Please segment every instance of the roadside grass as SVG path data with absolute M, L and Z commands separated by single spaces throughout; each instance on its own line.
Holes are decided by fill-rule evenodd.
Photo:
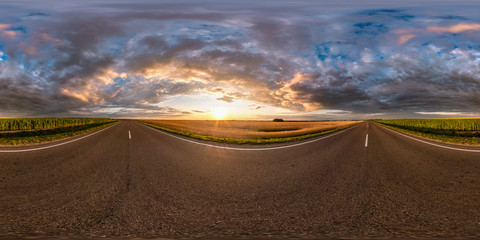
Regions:
M 111 121 L 98 122 L 80 125 L 39 130 L 32 131 L 30 130 L 26 131 L 6 132 L 0 132 L 0 145 L 6 146 L 19 145 L 36 144 L 50 142 L 59 140 L 75 136 L 96 130 L 102 128 L 109 126 L 119 121 L 116 120 L 109 120 Z
M 324 135 L 331 133 L 348 128 L 361 123 L 361 122 L 356 123 L 345 126 L 325 130 L 321 132 L 307 134 L 296 136 L 287 137 L 267 138 L 223 138 L 204 135 L 197 134 L 178 130 L 159 126 L 143 121 L 136 121 L 138 122 L 157 129 L 174 134 L 188 137 L 200 140 L 222 143 L 237 144 L 254 144 L 256 145 L 263 144 L 282 143 L 307 139 L 316 137 Z
M 404 126 L 394 123 L 398 122 L 387 122 L 391 120 L 375 120 L 374 122 L 397 131 L 410 134 L 437 141 L 448 143 L 467 145 L 480 145 L 480 133 L 474 126 L 469 128 L 475 130 L 465 131 L 465 127 L 459 128 L 455 128 L 453 124 L 451 130 L 443 126 L 443 129 L 433 128 L 426 126 L 422 126 L 421 124 L 410 126 Z M 453 119 L 444 119 L 446 121 Z M 475 120 L 480 121 L 480 118 Z M 457 120 L 463 120 L 461 119 L 454 119 Z

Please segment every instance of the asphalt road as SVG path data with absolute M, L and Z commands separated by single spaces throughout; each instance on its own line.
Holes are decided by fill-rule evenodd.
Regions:
M 471 238 L 480 237 L 480 152 L 469 152 L 444 148 L 417 141 L 372 123 L 365 123 L 333 135 L 299 145 L 258 150 L 241 150 L 201 145 L 170 136 L 135 122 L 123 121 L 105 130 L 73 142 L 40 150 L 23 152 L 0 152 L 0 239 L 19 237 L 44 238 L 59 237 L 80 238 L 87 237 L 163 237 L 168 238 L 191 237 L 219 238 L 290 237 L 323 238 L 334 237 L 365 238 L 444 237 Z

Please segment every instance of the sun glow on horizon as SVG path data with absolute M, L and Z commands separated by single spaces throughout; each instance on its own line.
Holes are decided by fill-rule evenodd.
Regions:
M 216 110 L 214 113 L 215 118 L 218 120 L 223 120 L 225 116 L 225 112 L 221 110 Z

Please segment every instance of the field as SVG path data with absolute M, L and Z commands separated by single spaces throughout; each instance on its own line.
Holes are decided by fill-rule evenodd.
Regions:
M 226 120 L 220 121 L 198 120 L 140 120 L 145 124 L 167 131 L 174 133 L 199 139 L 219 142 L 236 143 L 246 143 L 255 144 L 283 142 L 303 139 L 317 136 L 348 127 L 360 121 L 333 121 L 311 122 L 280 122 L 258 121 L 232 121 Z
M 116 122 L 115 120 L 104 118 L 7 118 L 5 119 L 0 119 L 0 145 L 19 145 L 43 143 L 62 139 L 89 132 L 106 126 Z
M 470 119 L 407 119 L 385 120 L 376 120 L 375 122 L 409 133 L 415 134 L 424 137 L 435 140 L 446 142 L 463 144 L 476 145 L 480 144 L 480 119 L 476 118 Z
M 111 121 L 111 119 L 103 118 L 5 118 L 0 120 L 0 131 L 12 131 L 31 130 L 50 129 L 55 128 L 76 126 L 81 125 L 95 123 L 102 123 Z

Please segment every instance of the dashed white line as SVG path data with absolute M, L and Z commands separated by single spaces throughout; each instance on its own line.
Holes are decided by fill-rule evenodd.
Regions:
M 365 145 L 366 148 L 368 145 L 368 134 L 366 134 Z
M 277 147 L 255 148 L 244 148 L 228 147 L 210 144 L 199 142 L 181 137 L 168 133 L 165 132 L 143 124 L 139 123 L 140 124 L 144 126 L 148 127 L 161 133 L 169 136 L 175 138 L 188 142 L 204 146 L 229 150 L 246 151 L 262 151 L 275 150 L 293 147 L 307 144 L 328 138 L 360 126 L 360 124 L 340 131 L 323 137 L 308 141 L 290 145 L 279 146 Z
M 129 139 L 131 139 L 131 134 L 130 130 L 128 131 Z
M 77 141 L 83 139 L 101 132 L 106 130 L 118 124 L 118 123 L 115 124 L 99 131 L 94 132 L 85 136 L 74 139 L 70 141 L 59 143 L 60 144 L 51 145 L 43 147 L 27 149 L 19 149 L 13 150 L 15 149 L 7 150 L 0 150 L 0 153 L 10 153 L 25 152 L 41 150 L 55 147 L 63 145 Z
M 395 133 L 411 139 L 416 141 L 420 142 L 434 146 L 447 149 L 460 151 L 469 152 L 473 152 L 480 153 L 480 150 L 472 149 L 466 149 L 451 147 L 441 145 L 433 143 L 426 141 L 421 140 L 407 135 L 390 129 L 379 124 L 377 124 L 381 127 Z

